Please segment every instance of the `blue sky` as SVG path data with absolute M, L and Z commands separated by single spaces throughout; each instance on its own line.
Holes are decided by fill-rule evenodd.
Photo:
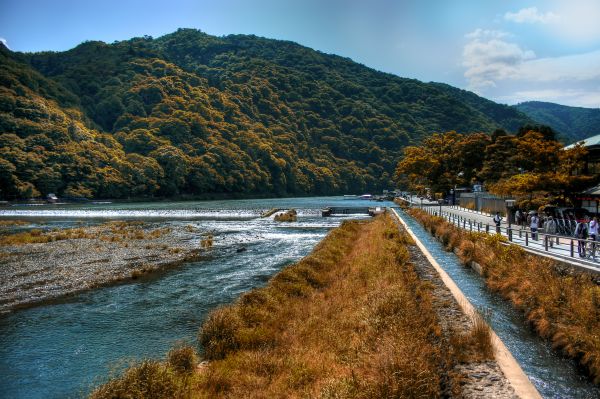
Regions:
M 379 70 L 419 80 L 443 82 L 472 91 L 498 102 L 511 104 L 528 100 L 548 101 L 577 106 L 600 108 L 600 0 L 534 0 L 530 1 L 436 0 L 407 1 L 399 0 L 205 0 L 135 1 L 35 0 L 0 0 L 0 40 L 16 51 L 67 50 L 86 40 L 100 40 L 110 42 L 146 35 L 157 37 L 182 27 L 195 28 L 217 36 L 240 33 L 293 41 L 324 52 L 338 54 Z

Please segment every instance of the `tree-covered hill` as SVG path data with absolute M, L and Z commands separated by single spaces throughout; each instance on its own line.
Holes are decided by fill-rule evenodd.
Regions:
M 294 43 L 239 35 L 214 37 L 192 29 L 183 29 L 157 39 L 147 37 L 112 43 L 86 42 L 67 52 L 14 53 L 0 46 L 0 197 L 7 199 L 55 192 L 59 195 L 120 198 L 129 197 L 222 194 L 241 195 L 283 195 L 357 193 L 388 187 L 401 149 L 433 133 L 454 130 L 462 132 L 490 132 L 499 127 L 512 131 L 532 121 L 516 110 L 445 85 L 424 83 L 376 71 L 345 58 L 321 53 Z
M 530 101 L 521 103 L 514 107 L 534 120 L 545 125 L 551 126 L 564 138 L 566 145 L 592 136 L 600 134 L 600 108 L 592 108 L 574 107 L 545 102 Z

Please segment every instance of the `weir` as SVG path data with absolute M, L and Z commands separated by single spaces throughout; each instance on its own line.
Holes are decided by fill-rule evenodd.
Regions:
M 337 215 L 360 214 L 369 215 L 371 208 L 367 207 L 340 207 L 333 206 L 329 207 L 326 207 L 321 210 L 322 216 L 326 217 L 327 216 Z

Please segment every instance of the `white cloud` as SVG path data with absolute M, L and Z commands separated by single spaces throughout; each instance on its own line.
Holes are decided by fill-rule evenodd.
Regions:
M 542 82 L 571 81 L 585 81 L 600 80 L 600 50 L 582 54 L 570 55 L 558 57 L 542 58 L 533 60 L 523 63 L 520 67 L 516 77 L 523 80 Z
M 465 38 L 470 39 L 496 38 L 503 38 L 511 36 L 509 33 L 501 31 L 495 30 L 490 30 L 478 28 L 478 29 L 465 35 Z
M 469 80 L 469 88 L 475 91 L 479 91 L 487 87 L 495 87 L 497 81 L 509 78 L 515 75 L 518 71 L 521 64 L 527 60 L 535 58 L 534 52 L 521 49 L 517 44 L 507 42 L 498 38 L 492 38 L 487 40 L 475 39 L 466 44 L 463 50 L 463 65 L 466 69 L 464 76 Z
M 0 43 L 2 43 L 6 48 L 10 49 L 9 47 L 6 39 L 2 37 L 0 37 Z
M 468 89 L 497 100 L 513 103 L 531 100 L 548 101 L 575 106 L 600 107 L 600 49 L 584 53 L 553 57 L 537 58 L 534 52 L 523 48 L 518 44 L 504 38 L 508 36 L 482 30 L 477 30 L 464 36 L 469 39 L 463 49 L 462 65 L 465 69 L 464 76 L 468 82 Z
M 546 24 L 556 22 L 560 19 L 559 16 L 551 12 L 540 13 L 537 7 L 530 7 L 519 10 L 515 13 L 509 12 L 505 13 L 504 19 L 517 23 L 539 23 Z
M 600 1 L 596 0 L 570 0 L 556 2 L 557 11 L 561 17 L 559 22 L 550 32 L 556 36 L 555 40 L 566 41 L 576 45 L 593 46 L 597 48 L 600 43 Z

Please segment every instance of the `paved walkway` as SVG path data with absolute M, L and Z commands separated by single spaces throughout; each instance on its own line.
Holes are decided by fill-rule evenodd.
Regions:
M 600 242 L 596 251 L 592 251 L 592 241 L 586 242 L 586 257 L 580 257 L 578 251 L 578 240 L 570 237 L 544 236 L 543 232 L 538 233 L 537 240 L 533 239 L 528 228 L 522 228 L 513 224 L 509 230 L 508 224 L 504 218 L 501 224 L 500 233 L 513 243 L 522 247 L 527 251 L 559 260 L 570 264 L 578 268 L 595 273 L 600 273 Z M 430 201 L 423 200 L 422 206 L 420 199 L 413 197 L 412 207 L 421 207 L 429 213 L 439 215 L 441 209 L 441 216 L 450 222 L 467 230 L 495 234 L 496 230 L 492 215 L 463 208 L 458 206 L 440 205 Z

